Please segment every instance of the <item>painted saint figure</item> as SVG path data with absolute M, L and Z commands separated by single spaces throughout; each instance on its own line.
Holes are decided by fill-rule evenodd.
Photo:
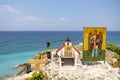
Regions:
M 91 56 L 92 60 L 97 59 L 99 54 L 101 50 L 102 45 L 101 47 L 102 43 L 102 35 L 100 31 L 98 35 L 98 33 L 97 30 L 94 30 L 93 35 L 91 31 L 89 34 L 89 38 L 88 36 L 89 40 L 89 54 L 91 54 L 92 58 Z

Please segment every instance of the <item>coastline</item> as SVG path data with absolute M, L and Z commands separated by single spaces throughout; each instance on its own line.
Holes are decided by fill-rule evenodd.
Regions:
M 117 54 L 111 51 L 106 49 L 106 57 L 105 62 L 106 60 L 105 64 L 104 61 L 96 61 L 98 62 L 87 64 L 89 63 L 84 63 L 84 66 L 81 61 L 80 63 L 79 61 L 79 64 L 77 70 L 72 69 L 71 66 L 69 70 L 59 70 L 58 63 L 56 62 L 56 58 L 53 57 L 54 54 L 55 56 L 55 53 L 56 49 L 53 49 L 52 51 L 53 55 L 52 53 L 52 58 L 50 63 L 47 65 L 42 67 L 41 69 L 44 71 L 48 78 L 48 80 L 56 80 L 60 79 L 64 80 L 68 79 L 73 80 L 77 80 L 81 79 L 84 80 L 88 79 L 87 80 L 93 79 L 100 80 L 98 79 L 102 80 L 105 79 L 103 80 L 112 79 L 119 80 L 120 78 L 120 74 L 118 74 L 118 70 L 119 72 L 118 68 L 114 68 L 108 63 L 111 62 L 112 58 L 111 57 L 115 55 L 111 55 L 113 54 Z M 5 78 L 8 80 L 19 80 L 17 79 L 24 80 L 26 78 L 31 76 L 33 72 L 30 72 L 32 73 L 21 75 L 23 76 L 15 76 L 15 75 L 11 77 Z M 82 50 L 82 44 L 77 44 L 79 45 L 75 45 L 75 46 L 79 51 Z M 80 61 L 81 60 L 83 55 L 82 53 L 79 57 Z M 67 67 L 64 69 L 68 68 L 70 67 L 68 67 Z M 111 54 L 107 54 L 110 53 L 111 53 Z M 72 74 L 71 72 L 72 71 Z M 99 73 L 96 73 L 97 72 Z

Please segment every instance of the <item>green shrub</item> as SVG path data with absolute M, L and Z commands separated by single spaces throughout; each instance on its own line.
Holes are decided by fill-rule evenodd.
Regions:
M 120 54 L 117 59 L 120 64 Z
M 41 70 L 40 69 L 38 73 L 36 72 L 35 71 L 32 75 L 32 80 L 42 80 L 43 76 L 43 71 Z
M 113 44 L 107 44 L 106 49 L 110 50 L 114 52 L 115 52 L 120 55 L 120 47 Z

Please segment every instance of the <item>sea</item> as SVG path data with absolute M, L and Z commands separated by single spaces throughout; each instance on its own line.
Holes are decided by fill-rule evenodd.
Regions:
M 16 66 L 17 65 L 27 63 L 28 59 L 33 59 L 35 54 L 46 51 L 46 43 L 49 42 L 51 43 L 51 49 L 55 49 L 59 47 L 68 37 L 74 45 L 76 45 L 80 43 L 83 43 L 83 32 L 81 31 L 0 31 L 0 77 L 2 77 L 10 75 L 14 75 L 20 71 L 21 70 L 16 70 L 12 68 Z M 107 44 L 111 43 L 116 45 L 119 46 L 120 46 L 120 31 L 108 31 L 107 34 Z

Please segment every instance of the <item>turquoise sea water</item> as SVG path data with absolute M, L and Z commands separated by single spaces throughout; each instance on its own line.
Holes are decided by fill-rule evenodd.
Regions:
M 46 49 L 46 42 L 49 41 L 51 42 L 51 49 L 58 48 L 68 36 L 74 45 L 81 43 L 79 42 L 83 42 L 83 32 L 81 31 L 40 31 L 28 31 L 30 32 L 24 31 L 16 31 L 12 32 L 6 31 L 1 31 L 0 34 L 0 77 L 3 76 L 9 75 L 13 75 L 17 73 L 19 71 L 17 70 L 13 70 L 13 68 L 14 66 L 19 64 L 26 63 L 28 59 L 33 59 L 34 55 L 39 52 L 47 50 Z M 115 31 L 117 32 L 111 31 L 109 32 L 107 32 L 107 43 L 113 43 L 119 46 L 120 46 L 120 31 Z

